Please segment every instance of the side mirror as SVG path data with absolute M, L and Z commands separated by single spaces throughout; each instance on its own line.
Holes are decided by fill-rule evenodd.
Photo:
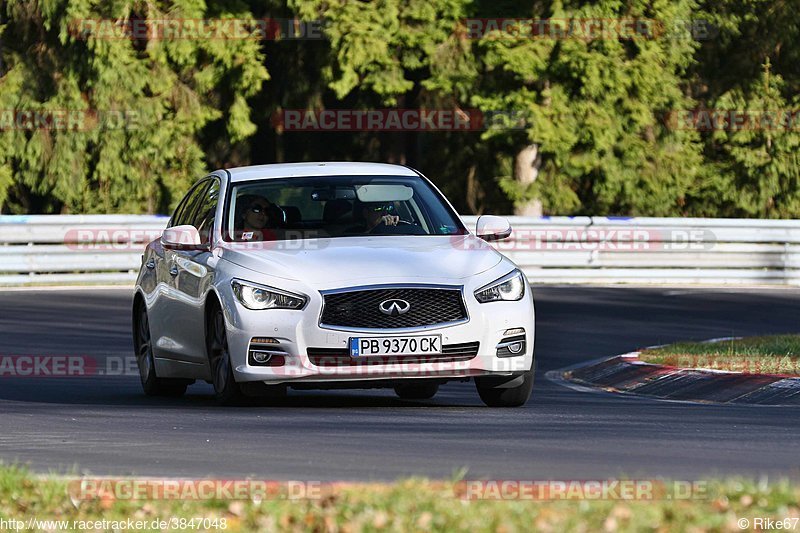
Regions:
M 512 230 L 510 223 L 506 218 L 492 215 L 483 215 L 478 218 L 476 228 L 476 235 L 480 238 L 488 242 L 502 240 L 507 238 L 512 234 Z
M 194 250 L 208 250 L 208 246 L 201 243 L 199 231 L 193 225 L 180 225 L 165 229 L 160 240 L 163 247 L 169 249 Z

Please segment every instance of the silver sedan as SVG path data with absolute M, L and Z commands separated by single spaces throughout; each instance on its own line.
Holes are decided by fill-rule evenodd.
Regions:
M 180 202 L 162 236 L 147 246 L 136 285 L 133 306 L 134 344 L 144 392 L 151 395 L 181 395 L 195 379 L 212 383 L 219 402 L 234 405 L 254 396 L 280 396 L 292 389 L 391 387 L 403 399 L 433 398 L 442 382 L 474 380 L 481 399 L 489 406 L 520 406 L 528 400 L 533 384 L 534 302 L 526 277 L 515 265 L 486 242 L 507 238 L 512 231 L 507 219 L 491 216 L 479 217 L 475 234 L 469 232 L 442 193 L 419 172 L 402 166 L 368 163 L 302 163 L 258 166 L 216 171 L 198 181 Z

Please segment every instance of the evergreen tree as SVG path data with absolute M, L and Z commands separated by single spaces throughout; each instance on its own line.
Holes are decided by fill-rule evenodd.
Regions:
M 693 210 L 699 215 L 774 218 L 792 218 L 800 215 L 800 110 L 800 99 L 796 96 L 788 101 L 783 95 L 785 83 L 781 76 L 771 72 L 771 63 L 767 61 L 759 78 L 743 89 L 736 88 L 726 92 L 716 99 L 713 113 L 700 113 L 696 119 L 699 128 L 709 131 L 708 150 L 715 163 L 704 179 L 699 181 Z
M 222 124 L 215 134 L 236 143 L 255 133 L 247 99 L 256 93 L 267 76 L 259 41 L 250 39 L 205 39 L 179 38 L 112 38 L 110 26 L 82 22 L 90 19 L 115 21 L 214 18 L 251 18 L 248 10 L 240 4 L 219 10 L 191 0 L 104 3 L 87 0 L 52 0 L 41 2 L 11 1 L 1 6 L 6 21 L 2 31 L 2 60 L 5 70 L 0 78 L 0 109 L 21 113 L 83 113 L 88 118 L 76 128 L 5 128 L 0 135 L 0 205 L 11 212 L 165 212 L 205 170 L 204 152 L 198 139 L 204 127 L 217 120 Z

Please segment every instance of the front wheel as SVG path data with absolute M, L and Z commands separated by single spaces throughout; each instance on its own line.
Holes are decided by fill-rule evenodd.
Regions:
M 134 325 L 134 345 L 141 383 L 145 394 L 149 396 L 156 396 L 179 397 L 185 393 L 190 380 L 161 378 L 157 378 L 147 311 L 143 303 L 138 305 Z
M 531 395 L 534 378 L 533 370 L 528 371 L 514 376 L 497 377 L 493 376 L 476 377 L 475 382 L 478 393 L 482 401 L 489 407 L 518 407 L 523 405 L 527 402 Z
M 227 332 L 223 312 L 217 304 L 209 314 L 207 328 L 207 348 L 215 396 L 218 402 L 223 405 L 237 405 L 243 403 L 245 398 L 239 385 L 235 380 L 233 372 L 227 338 Z

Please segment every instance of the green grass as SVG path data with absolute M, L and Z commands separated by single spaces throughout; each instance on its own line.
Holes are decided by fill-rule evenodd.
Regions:
M 800 335 L 787 335 L 749 337 L 712 343 L 682 342 L 658 348 L 645 350 L 639 356 L 641 360 L 650 363 L 689 368 L 707 368 L 750 373 L 800 375 Z
M 778 520 L 800 517 L 800 489 L 787 481 L 769 483 L 735 480 L 706 482 L 701 499 L 639 501 L 589 500 L 556 501 L 464 500 L 458 497 L 455 482 L 436 482 L 414 479 L 391 484 L 356 484 L 328 490 L 321 499 L 301 500 L 272 499 L 259 502 L 245 501 L 92 500 L 75 503 L 68 497 L 67 481 L 61 478 L 39 478 L 19 467 L 0 467 L 0 519 L 25 520 L 34 516 L 40 519 L 81 520 L 144 520 L 199 517 L 224 518 L 227 522 L 226 531 L 398 531 L 481 531 L 502 532 L 555 531 L 740 531 L 736 521 L 741 518 L 766 517 Z

